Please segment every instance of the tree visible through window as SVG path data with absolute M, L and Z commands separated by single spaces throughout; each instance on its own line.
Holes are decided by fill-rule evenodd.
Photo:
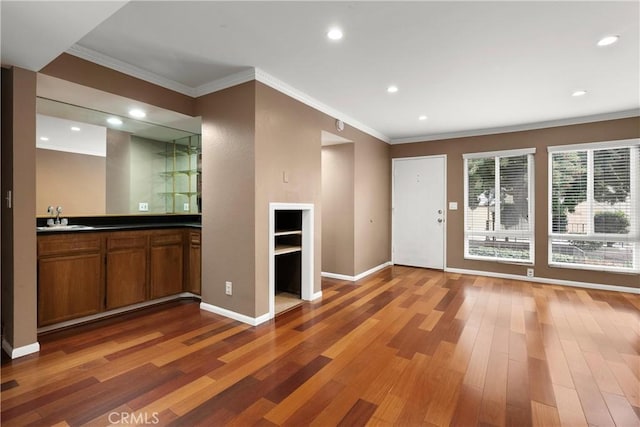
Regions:
M 533 258 L 532 196 L 530 174 L 533 164 L 533 149 L 523 151 L 465 155 L 465 257 L 481 259 L 532 262 Z
M 618 147 L 555 151 L 550 147 L 551 184 L 550 189 L 551 196 L 550 215 L 551 219 L 550 264 L 623 270 L 638 270 L 638 171 L 638 146 Z

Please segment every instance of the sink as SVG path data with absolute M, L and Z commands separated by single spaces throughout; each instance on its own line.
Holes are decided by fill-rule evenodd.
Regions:
M 37 227 L 37 230 L 42 231 L 58 231 L 79 230 L 83 230 L 92 229 L 95 227 L 90 226 L 75 224 L 71 225 L 59 225 L 47 226 Z

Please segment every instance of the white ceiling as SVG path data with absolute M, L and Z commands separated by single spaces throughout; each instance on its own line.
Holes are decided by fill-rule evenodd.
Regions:
M 534 127 L 601 118 L 639 115 L 640 100 L 640 2 L 624 2 L 416 2 L 212 2 L 131 1 L 114 13 L 101 12 L 105 20 L 77 41 L 70 52 L 190 94 L 198 94 L 253 75 L 269 81 L 326 112 L 386 140 L 397 142 Z M 325 34 L 331 26 L 341 26 L 345 37 L 339 42 L 328 41 Z M 620 42 L 608 47 L 596 47 L 597 40 L 608 34 L 620 34 Z M 3 64 L 5 60 L 5 10 L 7 1 L 2 2 Z M 48 26 L 63 28 L 77 24 L 61 20 Z M 578 88 L 589 91 L 585 97 L 571 97 L 571 93 Z M 400 91 L 390 95 L 385 88 L 394 83 Z M 21 26 L 33 25 L 24 16 Z M 429 117 L 424 122 L 417 119 L 423 114 Z M 95 2 L 79 2 L 90 8 Z M 39 39 L 49 40 L 45 33 Z

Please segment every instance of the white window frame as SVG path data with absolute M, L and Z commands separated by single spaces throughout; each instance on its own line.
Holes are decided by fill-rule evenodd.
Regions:
M 523 265 L 533 265 L 535 262 L 535 221 L 534 217 L 535 207 L 535 197 L 534 160 L 535 148 L 528 148 L 524 149 L 519 149 L 463 154 L 464 182 L 464 259 L 488 261 L 503 263 Z M 526 260 L 481 256 L 469 254 L 469 235 L 477 234 L 468 231 L 467 205 L 468 201 L 468 160 L 474 159 L 494 157 L 496 159 L 503 157 L 513 157 L 527 155 L 528 191 L 528 198 L 529 252 L 530 257 Z M 501 230 L 497 231 L 483 231 L 481 235 L 503 239 L 507 237 L 512 238 L 522 238 L 522 231 Z M 495 163 L 495 185 L 498 189 L 500 185 L 500 164 L 498 159 Z M 495 220 L 496 224 L 501 224 L 500 211 L 500 200 L 499 196 L 496 200 L 496 215 Z
M 606 271 L 620 273 L 635 273 L 640 272 L 640 173 L 638 169 L 638 162 L 632 159 L 640 157 L 640 138 L 632 139 L 591 143 L 555 146 L 547 146 L 548 156 L 548 265 L 554 267 L 587 270 Z M 595 233 L 593 229 L 593 208 L 594 176 L 593 150 L 618 149 L 620 148 L 631 148 L 630 167 L 630 178 L 631 212 L 637 216 L 630 221 L 630 232 L 626 234 L 615 234 Z M 589 212 L 589 220 L 586 234 L 553 233 L 552 195 L 553 175 L 553 153 L 577 152 L 577 151 L 587 151 L 587 197 Z M 631 268 L 573 263 L 565 263 L 553 260 L 552 243 L 554 239 L 558 240 L 597 241 L 603 240 L 615 242 L 635 242 L 635 246 L 633 264 Z

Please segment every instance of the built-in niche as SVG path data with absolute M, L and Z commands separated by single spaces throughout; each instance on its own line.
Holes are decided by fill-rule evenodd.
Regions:
M 298 204 L 270 203 L 270 227 L 269 300 L 270 317 L 274 317 L 277 312 L 285 310 L 304 300 L 311 300 L 313 296 L 313 204 Z M 278 300 L 278 310 L 276 310 L 276 300 Z

